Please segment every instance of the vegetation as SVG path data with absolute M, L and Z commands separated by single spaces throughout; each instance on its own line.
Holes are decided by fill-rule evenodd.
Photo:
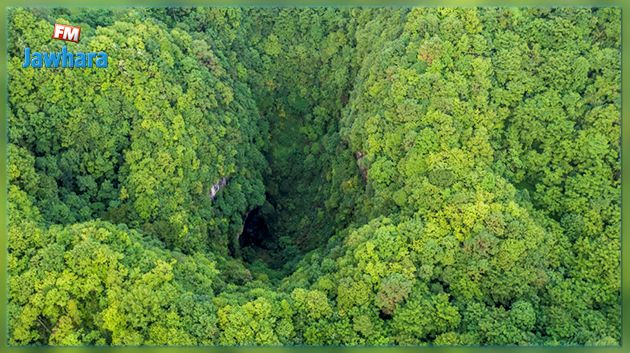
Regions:
M 607 8 L 361 9 L 289 9 L 155 8 L 151 9 L 12 9 L 9 19 L 9 320 L 11 344 L 96 345 L 251 345 L 332 344 L 351 345 L 417 344 L 618 345 L 621 333 L 620 278 L 620 10 Z M 55 52 L 61 44 L 49 38 L 54 22 L 81 25 L 81 42 L 66 44 L 69 51 L 106 51 L 110 61 L 107 69 L 22 69 L 23 47 Z

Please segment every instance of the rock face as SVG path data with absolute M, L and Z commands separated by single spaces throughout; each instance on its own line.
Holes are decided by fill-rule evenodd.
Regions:
M 366 183 L 368 179 L 368 170 L 363 162 L 363 158 L 365 157 L 364 153 L 358 150 L 355 154 L 355 158 L 357 162 L 357 165 L 359 169 L 362 176 L 363 182 Z
M 221 189 L 227 185 L 227 179 L 226 177 L 222 177 L 217 183 L 213 184 L 211 188 L 210 189 L 210 197 L 213 201 L 215 199 L 217 194 Z

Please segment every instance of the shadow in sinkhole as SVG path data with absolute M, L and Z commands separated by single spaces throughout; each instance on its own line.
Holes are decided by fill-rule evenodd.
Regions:
M 283 266 L 282 255 L 282 250 L 279 245 L 277 237 L 270 231 L 266 218 L 260 207 L 249 211 L 244 222 L 243 230 L 239 237 L 239 244 L 241 257 L 246 263 L 253 264 L 262 262 L 271 269 L 278 269 Z

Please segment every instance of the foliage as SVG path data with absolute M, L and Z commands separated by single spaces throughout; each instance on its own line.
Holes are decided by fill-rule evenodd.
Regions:
M 105 10 L 13 9 L 10 14 L 9 111 L 9 319 L 11 344 L 97 345 L 280 345 L 497 344 L 504 345 L 617 344 L 620 339 L 620 10 L 607 8 L 359 9 L 154 8 Z M 82 25 L 81 44 L 68 44 L 70 50 L 106 50 L 111 60 L 108 69 L 79 70 L 21 69 L 22 47 L 55 51 L 58 44 L 48 39 L 54 21 Z M 264 231 L 245 223 L 249 218 L 266 227 Z

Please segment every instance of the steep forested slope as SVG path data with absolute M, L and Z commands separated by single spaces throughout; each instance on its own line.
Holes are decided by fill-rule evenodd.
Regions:
M 107 10 L 15 9 L 10 14 L 9 216 L 10 338 L 13 344 L 449 344 L 616 344 L 620 338 L 620 11 L 610 9 L 276 9 L 160 8 Z M 105 50 L 111 59 L 108 69 L 22 69 L 23 47 L 58 51 L 48 34 L 54 21 L 82 25 L 81 44 L 67 44 L 71 50 Z

